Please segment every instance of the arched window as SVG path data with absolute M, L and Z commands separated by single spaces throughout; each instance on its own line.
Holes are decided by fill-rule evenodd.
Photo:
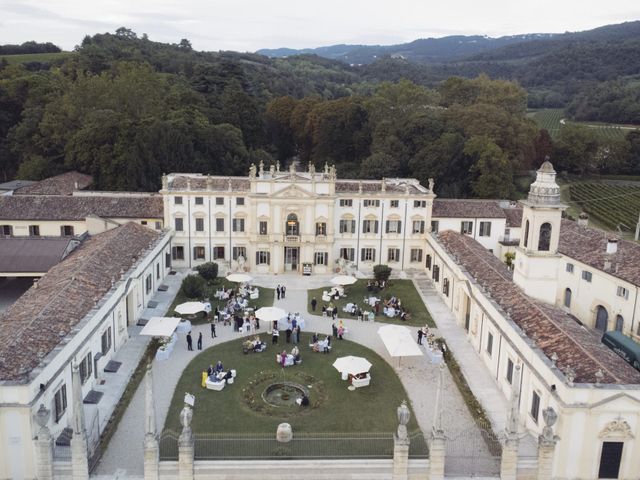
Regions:
M 617 315 L 616 318 L 615 326 L 615 330 L 621 332 L 623 331 L 624 321 L 623 317 L 621 315 Z
M 285 232 L 287 236 L 299 236 L 299 224 L 297 214 L 291 213 L 287 216 Z
M 526 220 L 525 226 L 524 239 L 524 247 L 527 247 L 528 245 L 529 231 L 529 220 Z
M 605 307 L 599 305 L 596 310 L 596 319 L 595 328 L 603 332 L 603 333 L 607 331 L 608 317 L 608 313 Z
M 549 251 L 550 249 L 551 234 L 552 228 L 550 223 L 546 222 L 541 225 L 538 243 L 538 251 Z
M 570 288 L 566 288 L 565 290 L 564 301 L 564 306 L 568 308 L 571 306 L 572 292 Z

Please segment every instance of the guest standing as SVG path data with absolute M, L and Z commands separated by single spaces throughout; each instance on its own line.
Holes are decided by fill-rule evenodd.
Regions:
M 197 348 L 198 350 L 202 350 L 202 343 L 203 339 L 202 332 L 200 332 L 198 337 L 197 344 Z
M 186 337 L 187 343 L 188 351 L 192 351 L 193 350 L 192 345 L 192 339 L 191 332 L 189 332 Z
M 311 303 L 312 311 L 314 312 L 316 311 L 317 301 L 315 297 L 313 297 L 311 301 Z
M 283 299 L 285 298 L 286 288 L 283 284 L 281 287 L 281 298 Z
M 272 334 L 272 344 L 277 344 L 278 342 L 279 332 L 277 328 L 274 328 Z
M 418 329 L 417 335 L 418 339 L 417 341 L 418 345 L 422 345 L 423 334 L 423 330 L 422 329 Z
M 217 337 L 216 333 L 216 329 L 215 322 L 216 321 L 212 320 L 210 325 L 211 327 L 211 338 L 215 338 Z
M 276 288 L 277 301 L 278 300 L 280 300 L 281 293 L 280 289 L 280 285 L 278 284 Z

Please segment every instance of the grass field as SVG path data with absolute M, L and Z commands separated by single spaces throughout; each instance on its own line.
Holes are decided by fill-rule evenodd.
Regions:
M 563 109 L 541 109 L 539 110 L 533 110 L 528 112 L 529 118 L 533 119 L 539 127 L 547 130 L 553 139 L 557 138 L 562 127 L 561 121 L 565 118 Z M 583 126 L 593 131 L 595 135 L 604 140 L 609 139 L 616 139 L 624 137 L 630 131 L 634 129 L 640 129 L 640 126 L 611 124 L 596 122 L 580 122 L 565 120 L 566 124 L 574 124 Z
M 623 232 L 634 232 L 640 210 L 640 186 L 628 185 L 600 182 L 577 182 L 569 184 L 569 194 L 572 205 L 576 211 L 584 210 L 594 220 L 599 224 L 614 231 L 620 226 Z
M 347 296 L 331 303 L 338 307 L 338 318 L 347 316 L 341 309 L 348 303 L 356 303 L 363 310 L 371 310 L 371 306 L 366 306 L 363 301 L 364 297 L 375 296 L 384 300 L 394 296 L 400 298 L 405 309 L 411 313 L 411 319 L 402 322 L 399 317 L 389 318 L 382 314 L 382 307 L 375 320 L 381 322 L 415 326 L 422 326 L 426 324 L 435 328 L 435 324 L 413 284 L 411 280 L 403 280 L 393 279 L 388 281 L 385 289 L 377 293 L 368 292 L 366 286 L 366 280 L 359 280 L 352 285 L 345 287 Z M 320 315 L 322 307 L 322 292 L 330 288 L 325 287 L 308 291 L 308 312 L 313 314 L 310 302 L 314 296 L 318 302 L 315 314 Z
M 222 309 L 226 301 L 216 299 L 214 296 L 215 292 L 221 288 L 235 288 L 237 284 L 229 282 L 223 278 L 219 278 L 215 281 L 207 286 L 207 292 L 204 297 L 209 299 L 212 306 L 212 311 L 215 311 L 216 306 Z M 249 306 L 253 307 L 256 309 L 273 305 L 275 292 L 274 289 L 258 287 L 260 293 L 258 300 L 249 300 Z M 174 308 L 180 304 L 189 301 L 202 301 L 203 298 L 188 298 L 183 292 L 181 288 L 166 313 L 169 316 L 181 316 L 174 313 Z M 204 321 L 200 315 L 193 317 L 187 315 L 186 317 L 194 324 L 202 323 Z
M 31 54 L 9 55 L 0 55 L 0 59 L 4 59 L 10 64 L 14 64 L 30 62 L 49 62 L 53 60 L 63 59 L 73 54 L 73 52 L 58 52 L 56 53 L 41 53 Z
M 285 420 L 292 425 L 294 433 L 361 432 L 394 432 L 397 426 L 396 408 L 407 396 L 403 386 L 390 365 L 374 352 L 363 346 L 346 340 L 333 342 L 333 348 L 330 354 L 314 353 L 308 348 L 309 335 L 303 334 L 300 350 L 302 357 L 302 364 L 282 369 L 275 361 L 275 354 L 282 349 L 283 345 L 272 346 L 269 341 L 267 350 L 262 353 L 242 354 L 241 339 L 212 347 L 195 356 L 185 369 L 176 387 L 165 424 L 165 430 L 180 431 L 179 413 L 183 406 L 184 392 L 193 393 L 196 397 L 192 426 L 194 433 L 258 434 L 265 433 L 275 434 L 278 424 Z M 267 375 L 275 380 L 299 381 L 306 378 L 304 384 L 315 383 L 315 389 L 322 391 L 319 400 L 314 388 L 309 389 L 310 406 L 304 409 L 283 407 L 282 414 L 278 413 L 277 407 L 266 412 L 260 412 L 253 406 L 248 405 L 251 401 L 262 402 L 260 395 L 267 384 L 260 385 L 257 397 L 247 396 L 246 389 L 254 389 L 258 379 Z M 347 382 L 342 380 L 340 374 L 332 365 L 335 359 L 345 355 L 365 356 L 372 364 L 370 386 L 349 391 Z M 238 372 L 234 383 L 225 387 L 222 391 L 212 391 L 201 388 L 201 373 L 210 365 L 221 359 L 226 369 L 234 369 Z M 411 432 L 419 429 L 413 413 L 408 427 Z

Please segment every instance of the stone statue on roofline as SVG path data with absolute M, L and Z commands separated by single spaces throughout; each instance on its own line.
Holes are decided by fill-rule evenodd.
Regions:
M 308 170 L 311 175 L 314 175 L 316 171 L 315 169 L 315 165 L 311 162 L 309 162 Z
M 250 179 L 255 179 L 256 177 L 257 172 L 256 165 L 253 163 L 252 163 L 249 169 L 249 175 Z
M 434 190 L 434 183 L 435 183 L 433 178 L 429 178 L 428 181 L 428 187 L 431 192 L 435 191 Z

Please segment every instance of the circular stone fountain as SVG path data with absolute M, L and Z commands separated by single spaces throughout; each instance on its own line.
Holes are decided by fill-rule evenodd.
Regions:
M 269 385 L 267 387 L 262 394 L 262 399 L 268 404 L 275 407 L 286 407 L 297 406 L 296 399 L 307 393 L 306 389 L 302 385 L 291 382 L 277 382 Z

